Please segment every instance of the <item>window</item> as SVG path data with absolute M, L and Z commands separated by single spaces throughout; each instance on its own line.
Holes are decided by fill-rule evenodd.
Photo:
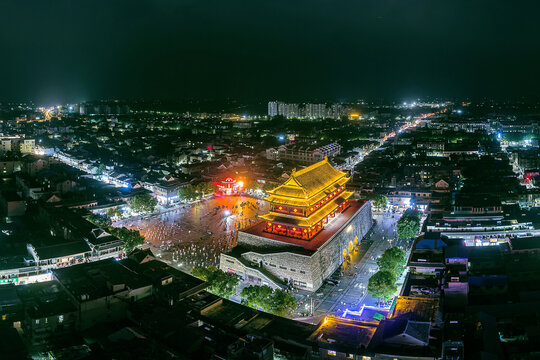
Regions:
M 354 359 L 354 354 L 347 354 L 347 359 Z
M 338 355 L 336 353 L 336 351 L 332 350 L 328 350 L 328 355 L 334 356 Z
M 63 323 L 64 317 L 63 315 L 59 315 L 58 318 L 58 323 Z

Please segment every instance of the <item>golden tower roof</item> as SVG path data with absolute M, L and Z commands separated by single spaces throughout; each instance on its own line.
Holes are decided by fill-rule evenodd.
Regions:
M 340 186 L 346 183 L 349 179 L 346 173 L 335 169 L 329 162 L 327 156 L 323 160 L 299 171 L 293 171 L 290 177 L 281 185 L 269 192 L 270 196 L 266 198 L 269 201 L 280 202 L 280 198 L 293 198 L 306 200 L 318 194 L 332 185 L 339 183 Z

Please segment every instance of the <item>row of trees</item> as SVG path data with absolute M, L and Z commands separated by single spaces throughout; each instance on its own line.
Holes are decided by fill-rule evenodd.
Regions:
M 243 289 L 241 293 L 242 301 L 244 305 L 280 316 L 290 316 L 297 306 L 296 300 L 294 296 L 281 289 L 274 290 L 268 286 L 265 285 L 261 286 L 250 286 Z M 208 291 L 218 296 L 228 299 L 236 293 L 236 288 L 239 283 L 239 276 L 232 274 L 223 272 L 214 266 L 204 267 L 198 266 L 193 268 L 192 275 L 209 283 Z
M 380 298 L 386 301 L 391 298 L 396 294 L 397 290 L 396 280 L 401 275 L 405 268 L 406 264 L 406 252 L 398 247 L 393 247 L 386 250 L 381 257 L 377 259 L 377 264 L 380 270 L 374 274 L 369 280 L 367 290 L 373 297 Z
M 420 212 L 416 210 L 411 209 L 407 209 L 399 220 L 397 224 L 397 234 L 400 239 L 409 239 L 415 237 L 419 229 L 420 225 L 420 221 L 422 216 Z
M 209 182 L 203 182 L 196 185 L 190 184 L 186 186 L 179 189 L 178 194 L 181 200 L 186 201 L 192 201 L 199 200 L 206 195 L 213 193 L 215 190 L 215 185 Z

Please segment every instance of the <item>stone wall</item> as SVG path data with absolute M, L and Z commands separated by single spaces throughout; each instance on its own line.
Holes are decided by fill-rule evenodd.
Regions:
M 323 281 L 331 275 L 343 262 L 343 253 L 345 249 L 347 255 L 349 255 L 349 244 L 351 241 L 354 249 L 357 246 L 372 227 L 373 223 L 371 207 L 371 203 L 369 200 L 335 235 L 322 246 L 318 250 L 312 257 L 312 277 L 315 290 L 322 285 Z M 357 238 L 357 243 L 355 243 L 355 238 Z
M 247 247 L 267 248 L 278 247 L 283 248 L 284 244 L 283 242 L 278 241 L 252 234 L 241 231 L 238 232 L 237 243 L 244 245 Z M 294 246 L 296 245 L 290 244 L 286 244 L 289 246 Z M 301 249 L 304 248 L 301 246 L 297 246 Z
M 292 282 L 297 287 L 310 289 L 308 288 L 313 288 L 311 272 L 311 256 L 302 255 L 289 252 L 285 252 L 266 254 L 259 254 L 259 253 L 250 251 L 250 252 L 242 254 L 243 257 L 253 262 L 259 264 L 286 283 Z
M 240 232 L 237 241 L 247 247 L 271 249 L 262 253 L 255 250 L 245 252 L 241 255 L 242 260 L 226 254 L 222 254 L 220 260 L 220 268 L 224 271 L 232 270 L 237 273 L 241 273 L 246 279 L 253 283 L 264 284 L 274 287 L 278 287 L 277 282 L 265 275 L 264 272 L 269 272 L 274 276 L 286 282 L 292 282 L 296 287 L 312 291 L 316 291 L 331 274 L 342 264 L 344 250 L 349 256 L 349 244 L 352 243 L 353 248 L 357 246 L 372 227 L 372 221 L 371 201 L 367 201 L 361 208 L 341 229 L 311 256 L 303 255 L 292 252 L 270 252 L 273 247 L 283 247 L 283 243 L 254 235 Z M 265 271 L 260 270 L 261 266 Z

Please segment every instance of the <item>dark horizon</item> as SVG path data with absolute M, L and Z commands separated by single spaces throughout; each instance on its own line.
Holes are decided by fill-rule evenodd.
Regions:
M 382 1 L 372 4 L 313 1 L 259 3 L 179 1 L 162 2 L 136 1 L 111 3 L 102 1 L 4 2 L 0 5 L 0 36 L 3 46 L 0 100 L 30 99 L 39 104 L 64 103 L 103 98 L 188 99 L 239 99 L 246 102 L 279 99 L 293 101 L 300 98 L 312 98 L 341 100 L 362 98 L 413 99 L 429 96 L 443 98 L 538 98 L 540 93 L 536 84 L 540 78 L 540 70 L 537 65 L 540 59 L 539 25 L 536 18 L 540 8 L 540 3 L 531 1 L 515 4 L 499 0 L 488 2 L 455 1 L 451 3 Z

